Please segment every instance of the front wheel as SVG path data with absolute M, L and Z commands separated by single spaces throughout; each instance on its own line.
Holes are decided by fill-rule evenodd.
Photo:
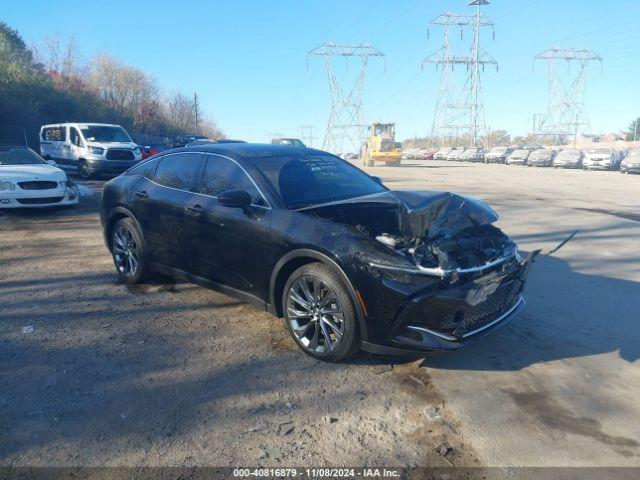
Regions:
M 86 180 L 92 179 L 93 175 L 93 174 L 89 168 L 87 162 L 83 161 L 78 166 L 78 170 L 80 177 Z
M 148 275 L 144 253 L 144 245 L 142 235 L 136 223 L 130 218 L 123 218 L 117 222 L 113 229 L 111 236 L 111 247 L 114 263 L 119 276 L 124 281 L 130 284 L 139 283 L 145 279 Z
M 340 361 L 350 356 L 360 348 L 360 340 L 355 309 L 349 294 L 340 277 L 324 264 L 314 263 L 299 268 L 291 275 L 284 288 L 282 304 L 287 325 L 294 340 L 305 353 L 315 358 L 332 362 Z

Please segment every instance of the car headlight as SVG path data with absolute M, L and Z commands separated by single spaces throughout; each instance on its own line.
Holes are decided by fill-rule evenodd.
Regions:
M 92 146 L 88 146 L 89 149 L 92 154 L 101 155 L 104 153 L 104 148 Z
M 11 182 L 7 181 L 1 182 L 0 180 L 0 191 L 11 191 L 15 190 L 15 184 Z
M 137 146 L 134 150 L 133 150 L 136 155 L 141 153 L 141 151 L 140 147 Z

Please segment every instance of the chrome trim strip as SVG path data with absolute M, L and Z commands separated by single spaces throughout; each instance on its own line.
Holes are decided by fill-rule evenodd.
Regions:
M 478 272 L 505 262 L 518 255 L 516 250 L 512 255 L 506 256 L 480 266 L 471 268 L 461 269 L 446 270 L 439 267 L 433 268 L 427 268 L 419 266 L 416 268 L 410 268 L 400 267 L 378 264 L 374 262 L 369 262 L 369 265 L 376 268 L 418 274 L 433 276 L 444 278 L 452 273 L 456 273 L 460 274 Z
M 463 335 L 462 338 L 466 338 L 476 334 L 498 323 L 513 313 L 518 308 L 525 305 L 526 303 L 523 295 L 520 295 L 517 302 L 505 313 L 493 321 L 478 328 L 468 332 Z M 450 341 L 456 341 L 461 340 L 457 337 L 441 333 L 422 327 L 409 325 L 407 328 L 412 330 L 425 332 Z

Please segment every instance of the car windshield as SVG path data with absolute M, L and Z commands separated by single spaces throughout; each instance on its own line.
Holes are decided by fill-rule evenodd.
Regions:
M 87 125 L 83 126 L 79 126 L 87 142 L 114 143 L 119 142 L 128 143 L 132 141 L 130 137 L 122 127 L 118 126 L 96 126 L 98 125 L 90 126 Z
M 46 163 L 40 156 L 27 147 L 0 147 L 0 166 L 13 165 L 40 165 Z
M 578 150 L 563 150 L 559 155 L 559 157 L 576 157 L 580 156 L 580 151 Z
M 591 154 L 610 154 L 611 152 L 611 150 L 607 148 L 591 148 L 593 149 L 589 149 L 588 153 Z
M 303 142 L 298 139 L 281 139 L 280 142 L 283 145 L 288 145 L 300 147 L 304 147 L 304 146 Z
M 503 147 L 498 147 L 500 148 L 494 148 L 488 153 L 493 154 L 500 154 L 500 155 L 505 153 L 507 149 Z
M 552 151 L 551 150 L 547 150 L 539 149 L 541 150 L 537 150 L 531 153 L 531 157 L 540 158 L 545 158 L 551 155 L 552 153 Z
M 345 161 L 327 154 L 312 154 L 275 157 L 258 157 L 254 158 L 254 164 L 284 201 L 287 208 L 293 209 L 384 192 L 388 190 L 372 178 Z

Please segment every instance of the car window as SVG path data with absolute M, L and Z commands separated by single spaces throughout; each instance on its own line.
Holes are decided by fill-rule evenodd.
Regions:
M 328 154 L 316 153 L 286 156 L 258 158 L 254 159 L 254 165 L 265 177 L 283 200 L 287 208 L 298 208 L 350 198 L 374 194 L 383 192 L 388 190 L 369 176 L 348 163 Z
M 69 132 L 70 130 L 70 137 L 71 143 L 77 146 L 82 146 L 82 140 L 79 131 L 74 127 L 70 127 Z
M 43 140 L 52 141 L 66 141 L 66 127 L 50 127 L 43 130 Z
M 128 170 L 129 174 L 142 176 L 147 178 L 153 180 L 156 168 L 159 162 L 163 157 L 152 160 L 143 162 Z
M 207 157 L 206 168 L 201 189 L 201 193 L 213 196 L 218 196 L 223 192 L 227 190 L 244 190 L 251 196 L 253 205 L 267 206 L 265 201 L 256 187 L 245 172 L 234 162 L 226 158 L 213 155 Z
M 160 185 L 186 191 L 195 191 L 198 183 L 200 170 L 202 163 L 202 155 L 195 153 L 182 153 L 180 154 L 167 155 L 160 160 L 153 176 L 153 180 Z

